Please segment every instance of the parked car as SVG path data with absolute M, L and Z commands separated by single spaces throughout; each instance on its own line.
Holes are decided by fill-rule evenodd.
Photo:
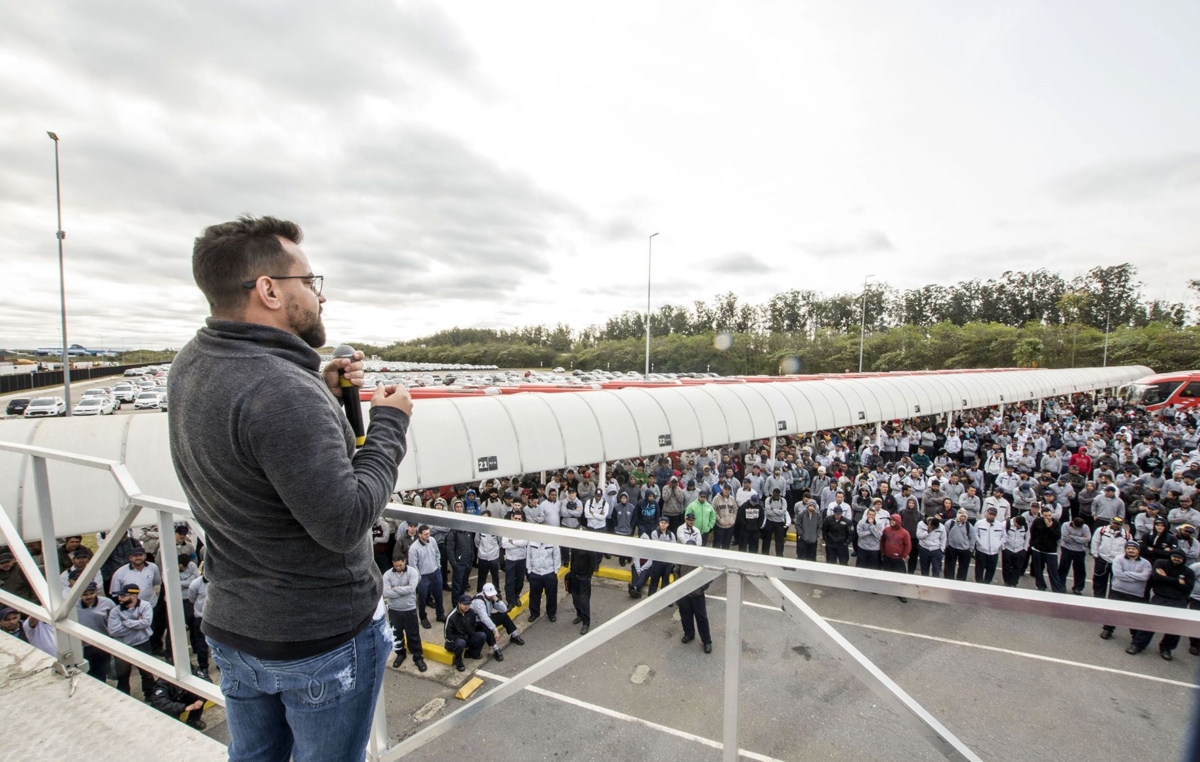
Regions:
M 92 398 L 102 398 L 111 402 L 115 410 L 121 408 L 121 400 L 118 399 L 112 389 L 107 387 L 101 388 L 95 388 L 84 391 L 80 399 L 82 400 Z
M 119 403 L 130 402 L 134 401 L 139 390 L 132 384 L 128 382 L 120 382 L 113 386 L 113 395 Z
M 66 403 L 62 397 L 40 397 L 32 400 L 25 409 L 23 416 L 28 418 L 37 417 L 66 416 Z
M 168 394 L 164 388 L 160 396 L 159 409 L 164 413 L 168 412 Z
M 11 416 L 19 416 L 24 414 L 25 410 L 30 402 L 30 398 L 17 398 L 9 401 L 6 410 L 6 415 Z
M 137 397 L 134 403 L 135 410 L 150 409 L 159 409 L 161 401 L 161 396 L 158 392 L 152 391 L 142 391 Z
M 83 397 L 80 401 L 72 410 L 72 415 L 77 416 L 104 415 L 110 415 L 114 413 L 116 408 L 113 399 L 105 395 L 92 395 Z

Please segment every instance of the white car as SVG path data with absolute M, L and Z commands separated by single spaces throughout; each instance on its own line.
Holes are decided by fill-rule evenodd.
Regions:
M 133 384 L 126 382 L 120 382 L 113 386 L 113 396 L 120 402 L 132 402 L 135 400 L 138 390 Z
M 135 410 L 150 409 L 160 409 L 161 397 L 159 393 L 154 391 L 141 391 L 135 400 L 134 405 Z
M 62 416 L 66 416 L 66 403 L 62 397 L 40 397 L 32 400 L 26 408 L 24 412 L 24 417 L 41 417 Z
M 104 415 L 110 415 L 114 413 L 116 408 L 113 400 L 106 395 L 90 395 L 83 398 L 75 406 L 72 411 L 72 415 L 77 416 Z

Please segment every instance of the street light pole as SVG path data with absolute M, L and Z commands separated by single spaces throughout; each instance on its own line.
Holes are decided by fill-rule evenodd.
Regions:
M 1110 321 L 1110 312 L 1106 311 L 1106 320 L 1105 339 L 1104 346 L 1102 367 L 1107 367 L 1107 354 L 1109 341 Z
M 57 215 L 57 223 L 56 237 L 58 241 L 58 255 L 60 274 L 60 294 L 63 374 L 64 388 L 65 415 L 70 416 L 72 412 L 70 389 L 70 369 L 67 333 L 67 324 L 65 300 L 65 275 L 63 245 L 65 234 L 62 227 L 61 192 L 59 166 L 59 138 L 53 131 L 46 134 L 54 141 L 55 159 L 55 172 Z
M 863 361 L 865 338 L 865 305 L 866 289 L 869 279 L 875 275 L 871 274 L 866 276 L 864 280 L 861 301 L 860 336 L 860 351 L 858 368 L 858 372 L 862 374 L 863 366 Z
M 645 375 L 648 376 L 650 372 L 650 316 L 651 294 L 652 241 L 658 234 L 657 232 L 650 235 L 648 241 L 648 265 L 647 288 L 646 329 Z

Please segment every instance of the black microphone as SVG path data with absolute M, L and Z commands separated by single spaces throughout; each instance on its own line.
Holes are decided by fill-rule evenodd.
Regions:
M 346 416 L 355 436 L 356 447 L 361 447 L 365 442 L 365 432 L 363 424 L 361 402 L 359 395 L 359 387 L 355 386 L 345 375 L 344 370 L 339 369 L 339 384 L 342 393 L 341 400 Z M 346 358 L 353 361 L 356 350 L 348 344 L 342 344 L 335 349 L 334 358 Z

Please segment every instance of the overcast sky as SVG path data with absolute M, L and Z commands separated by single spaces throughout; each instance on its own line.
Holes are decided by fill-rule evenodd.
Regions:
M 306 229 L 305 251 L 325 283 L 329 339 L 390 343 L 454 325 L 503 328 L 563 321 L 580 328 L 625 309 L 645 309 L 647 238 L 654 231 L 654 303 L 690 303 L 730 289 L 756 303 L 781 290 L 857 291 L 867 273 L 902 288 L 1046 267 L 1070 277 L 1098 264 L 1135 263 L 1150 298 L 1185 299 L 1185 278 L 1200 276 L 1200 9 L 1194 0 L 1132 2 L 783 2 L 431 3 L 305 0 L 105 3 L 42 1 L 8 4 L 0 30 L 0 261 L 6 294 L 0 305 L 0 347 L 59 345 L 53 146 L 46 129 L 60 135 L 70 341 L 89 345 L 179 347 L 208 313 L 189 271 L 192 239 L 206 226 L 247 212 L 291 218 Z

